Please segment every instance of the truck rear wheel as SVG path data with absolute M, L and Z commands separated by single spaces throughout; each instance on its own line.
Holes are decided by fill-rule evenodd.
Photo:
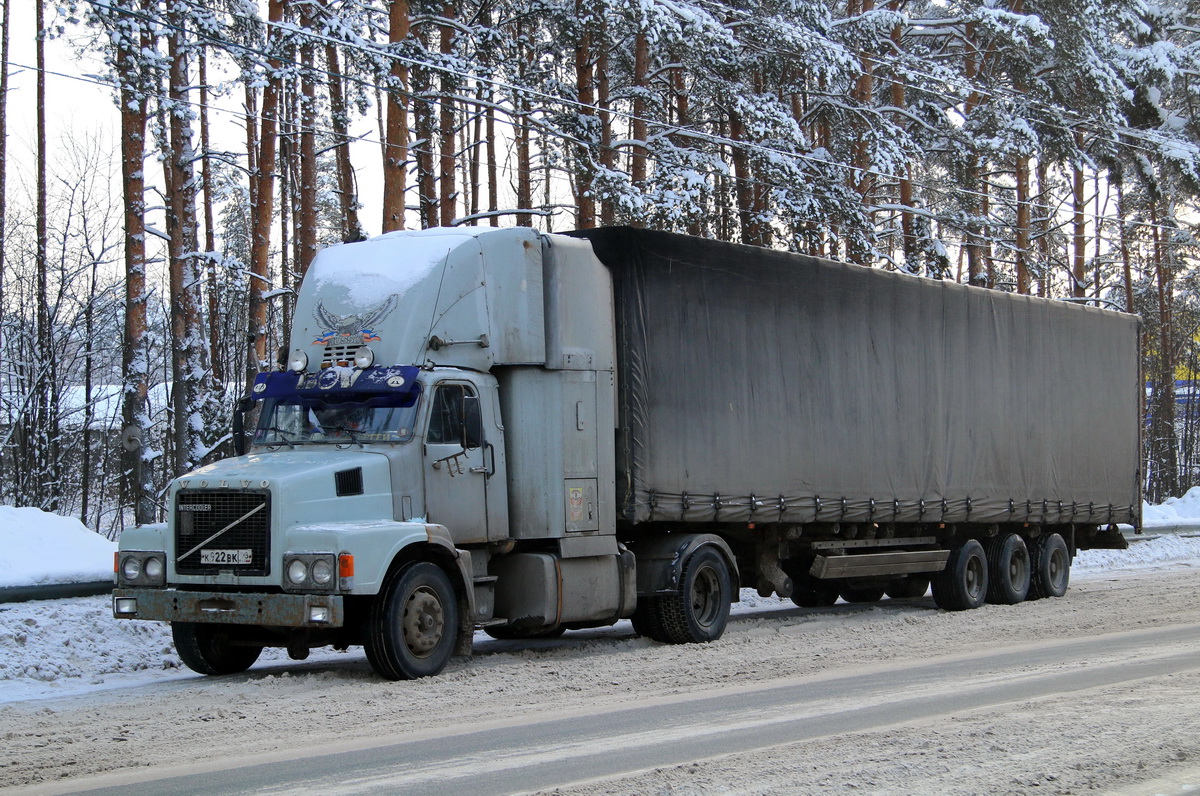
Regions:
M 1061 535 L 1057 533 L 1049 533 L 1034 539 L 1030 547 L 1031 581 L 1028 595 L 1028 599 L 1040 599 L 1046 597 L 1062 597 L 1066 592 L 1069 584 L 1070 556 L 1067 546 Z
M 914 599 L 924 597 L 929 589 L 930 579 L 924 575 L 911 575 L 903 579 L 890 582 L 885 589 L 887 596 L 893 599 Z
M 793 589 L 790 599 L 798 606 L 808 608 L 826 607 L 834 605 L 837 601 L 839 594 L 836 585 L 808 576 L 793 579 Z
M 732 598 L 732 581 L 725 558 L 714 547 L 705 546 L 693 553 L 683 567 L 680 594 L 658 597 L 648 602 L 647 610 L 652 613 L 647 631 L 651 638 L 668 643 L 695 643 L 712 641 L 720 638 L 727 624 Z
M 1030 587 L 1030 560 L 1028 550 L 1022 537 L 1014 533 L 999 534 L 990 540 L 987 548 L 988 576 L 987 602 L 995 604 L 1014 605 L 1025 599 Z
M 172 634 L 175 647 L 183 663 L 195 672 L 207 675 L 225 675 L 243 672 L 256 662 L 262 652 L 263 646 L 234 644 L 231 627 L 204 623 L 172 622 Z
M 864 604 L 873 603 L 880 601 L 884 595 L 885 591 L 884 587 L 878 586 L 855 587 L 847 586 L 840 589 L 840 595 L 843 600 L 848 603 Z
M 953 548 L 944 569 L 933 577 L 932 582 L 934 600 L 938 607 L 950 611 L 957 611 L 977 608 L 984 603 L 988 586 L 988 571 L 986 555 L 982 546 L 977 540 L 969 539 Z
M 378 675 L 391 680 L 411 679 L 436 675 L 446 666 L 452 655 L 458 631 L 458 615 L 457 598 L 450 580 L 441 568 L 430 562 L 415 562 L 406 565 L 392 576 L 384 590 L 375 601 L 368 618 L 365 633 L 365 649 L 369 661 Z

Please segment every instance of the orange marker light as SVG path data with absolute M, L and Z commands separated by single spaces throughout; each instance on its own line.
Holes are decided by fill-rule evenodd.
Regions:
M 118 567 L 119 559 L 119 552 L 114 552 L 114 563 L 113 570 L 115 575 L 119 571 Z
M 347 553 L 343 553 L 339 555 L 339 577 L 344 578 L 353 577 L 354 573 L 354 555 Z

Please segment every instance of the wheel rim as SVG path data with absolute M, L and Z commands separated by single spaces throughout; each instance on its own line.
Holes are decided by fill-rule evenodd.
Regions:
M 716 571 L 711 567 L 705 566 L 697 572 L 691 588 L 691 604 L 693 616 L 698 624 L 705 627 L 711 626 L 715 620 L 720 610 L 720 601 L 719 597 L 720 587 L 719 581 Z
M 1015 589 L 1019 589 L 1028 578 L 1029 568 L 1029 563 L 1027 553 L 1021 550 L 1017 550 L 1011 557 L 1009 563 L 1008 573 L 1010 585 Z
M 406 646 L 413 655 L 421 658 L 428 657 L 435 649 L 442 639 L 445 622 L 442 602 L 434 590 L 425 585 L 411 592 L 406 602 L 402 625 Z
M 983 560 L 978 556 L 971 556 L 967 563 L 964 574 L 964 584 L 967 595 L 973 600 L 977 599 L 982 593 L 985 573 Z
M 1065 554 L 1060 549 L 1054 549 L 1050 555 L 1048 564 L 1049 572 L 1049 581 L 1056 588 L 1061 586 L 1066 569 L 1065 560 Z

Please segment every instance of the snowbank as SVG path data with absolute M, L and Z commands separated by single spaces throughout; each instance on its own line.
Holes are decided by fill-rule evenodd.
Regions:
M 1143 503 L 1143 527 L 1147 529 L 1182 524 L 1200 524 L 1200 487 L 1193 487 L 1183 496 L 1178 498 L 1169 497 L 1160 505 L 1154 505 Z
M 113 555 L 117 545 L 85 527 L 79 520 L 45 512 L 35 508 L 17 508 L 0 505 L 0 587 L 40 585 L 58 583 L 81 583 L 111 580 L 113 575 Z

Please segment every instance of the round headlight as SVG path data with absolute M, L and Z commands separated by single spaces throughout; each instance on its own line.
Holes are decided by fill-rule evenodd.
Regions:
M 288 360 L 288 366 L 290 370 L 297 372 L 302 372 L 308 367 L 308 356 L 302 349 L 295 349 L 291 354 Z
M 136 556 L 128 556 L 122 562 L 122 573 L 125 579 L 130 580 L 135 580 L 140 576 L 142 568 L 141 562 Z
M 148 578 L 157 579 L 162 576 L 164 567 L 162 559 L 155 557 L 147 558 L 144 565 L 145 574 Z
M 333 567 L 332 562 L 326 559 L 318 559 L 312 563 L 311 574 L 312 580 L 317 584 L 324 586 L 331 582 L 333 575 Z
M 287 571 L 287 576 L 290 582 L 296 585 L 300 585 L 306 580 L 308 573 L 308 568 L 304 561 L 294 558 L 288 566 Z
M 355 352 L 354 357 L 354 366 L 360 369 L 366 369 L 372 366 L 374 361 L 374 354 L 372 349 L 368 346 L 360 346 Z

